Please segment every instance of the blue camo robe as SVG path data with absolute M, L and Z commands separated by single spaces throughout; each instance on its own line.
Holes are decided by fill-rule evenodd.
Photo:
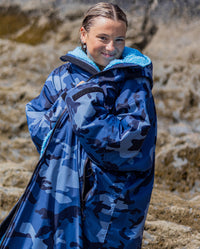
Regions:
M 156 137 L 156 116 L 152 92 L 152 63 L 148 57 L 133 49 L 125 47 L 122 59 L 117 59 L 113 61 L 101 72 L 79 47 L 60 58 L 67 62 L 53 71 L 47 79 L 40 95 L 27 104 L 26 109 L 29 130 L 32 138 L 41 156 L 30 181 L 24 193 L 7 218 L 1 225 L 0 233 L 2 238 L 1 249 L 82 249 L 141 249 L 143 230 L 152 191 L 154 176 L 154 164 Z M 78 85 L 79 81 L 85 82 Z

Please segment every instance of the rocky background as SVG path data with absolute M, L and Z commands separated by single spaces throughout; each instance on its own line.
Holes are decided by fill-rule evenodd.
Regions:
M 126 11 L 129 21 L 129 28 L 127 34 L 127 45 L 138 48 L 152 59 L 154 66 L 154 94 L 158 117 L 158 137 L 156 159 L 155 184 L 144 233 L 143 248 L 154 249 L 200 249 L 200 47 L 200 2 L 196 0 L 148 0 L 122 1 L 115 1 Z M 38 155 L 33 145 L 27 129 L 25 110 L 26 103 L 38 95 L 48 75 L 53 69 L 61 64 L 59 57 L 79 44 L 79 28 L 84 11 L 93 3 L 99 1 L 35 0 L 0 0 L 0 138 L 0 221 L 4 218 L 23 192 L 30 178 L 38 160 Z

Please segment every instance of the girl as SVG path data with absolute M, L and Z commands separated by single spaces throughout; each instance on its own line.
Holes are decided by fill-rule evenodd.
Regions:
M 26 105 L 26 111 L 29 130 L 32 138 L 40 154 L 40 160 L 29 184 L 23 195 L 2 225 L 1 231 L 3 239 L 0 248 L 41 249 L 52 248 L 67 249 L 71 248 L 98 249 L 137 249 L 141 248 L 143 230 L 152 191 L 154 175 L 154 164 L 156 136 L 156 116 L 152 92 L 152 64 L 149 58 L 136 50 L 125 46 L 125 40 L 128 23 L 124 12 L 116 5 L 108 3 L 98 3 L 90 8 L 84 17 L 80 30 L 81 46 L 61 57 L 66 63 L 56 69 L 49 75 L 39 96 Z M 5 227 L 10 224 L 5 233 Z

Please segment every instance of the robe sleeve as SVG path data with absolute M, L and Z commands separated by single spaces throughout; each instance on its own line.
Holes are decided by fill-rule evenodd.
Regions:
M 61 85 L 59 73 L 58 69 L 52 72 L 47 79 L 45 83 L 39 96 L 29 102 L 26 106 L 26 114 L 28 126 L 29 131 L 32 139 L 39 153 L 41 152 L 41 148 L 43 143 L 45 139 L 53 129 L 58 119 L 63 111 L 66 107 L 66 104 L 63 98 L 66 94 L 66 89 L 64 90 L 61 89 Z
M 79 138 L 82 145 L 92 160 L 100 166 L 118 170 L 128 159 L 137 157 L 146 139 L 151 126 L 149 114 L 152 113 L 153 104 L 149 78 L 141 77 L 135 79 L 126 81 L 121 88 L 116 83 L 116 91 L 118 95 L 115 100 L 114 107 L 112 111 L 105 106 L 105 98 L 109 98 L 106 94 L 104 89 L 97 84 L 90 82 L 82 84 L 73 89 L 68 92 L 66 99 L 68 110 L 74 131 Z

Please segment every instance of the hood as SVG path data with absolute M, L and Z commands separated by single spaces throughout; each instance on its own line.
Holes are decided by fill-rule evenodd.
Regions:
M 117 66 L 117 67 L 121 67 L 134 66 L 132 65 L 143 67 L 149 66 L 152 64 L 150 59 L 148 56 L 144 55 L 136 49 L 127 47 L 125 47 L 122 55 L 122 59 L 115 59 L 110 62 L 103 70 L 104 71 Z M 87 65 L 87 69 L 93 71 L 93 73 L 101 72 L 100 71 L 100 70 L 96 64 L 89 58 L 81 48 L 82 47 L 78 47 L 71 51 L 70 51 L 65 55 L 59 58 L 63 61 L 69 61 L 73 63 L 77 64 L 80 66 L 86 63 Z

